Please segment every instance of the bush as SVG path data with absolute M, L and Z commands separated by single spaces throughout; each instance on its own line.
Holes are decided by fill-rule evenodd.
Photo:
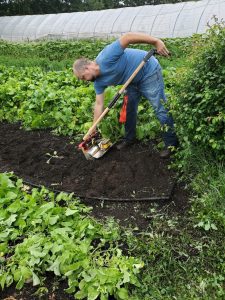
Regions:
M 205 35 L 196 38 L 195 44 L 193 47 L 193 51 L 189 61 L 190 63 L 186 69 L 180 69 L 177 74 L 174 88 L 173 113 L 176 121 L 178 134 L 182 143 L 184 148 L 188 149 L 190 144 L 196 144 L 201 147 L 206 151 L 210 151 L 219 159 L 224 158 L 225 142 L 225 110 L 224 101 L 225 79 L 225 29 L 222 24 L 217 23 L 210 28 Z

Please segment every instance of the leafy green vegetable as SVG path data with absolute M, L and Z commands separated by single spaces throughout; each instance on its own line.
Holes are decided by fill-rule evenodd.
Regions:
M 57 276 L 62 276 L 68 279 L 68 292 L 74 294 L 76 299 L 95 299 L 100 295 L 101 299 L 106 299 L 110 295 L 114 295 L 119 299 L 125 299 L 123 295 L 128 295 L 128 286 L 139 284 L 137 276 L 139 269 L 143 267 L 143 263 L 138 259 L 131 257 L 124 256 L 118 246 L 119 232 L 117 227 L 112 224 L 104 225 L 99 223 L 88 215 L 89 210 L 71 195 L 62 193 L 56 197 L 43 187 L 40 191 L 33 189 L 29 195 L 23 189 L 22 180 L 15 178 L 12 174 L 0 173 L 0 254 L 1 262 L 0 283 L 2 288 L 9 286 L 15 281 L 17 289 L 21 289 L 28 280 L 32 280 L 34 285 L 38 285 L 44 280 L 43 276 L 46 271 L 52 272 Z M 59 206 L 58 201 L 63 201 L 65 205 Z M 5 258 L 10 255 L 9 259 Z

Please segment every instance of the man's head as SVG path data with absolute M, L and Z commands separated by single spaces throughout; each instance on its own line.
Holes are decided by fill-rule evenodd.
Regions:
M 82 80 L 91 81 L 95 81 L 95 80 L 100 74 L 100 69 L 97 63 L 94 61 L 89 60 L 85 58 L 81 58 L 77 60 L 76 60 L 73 65 L 73 69 L 74 75 L 78 78 Z

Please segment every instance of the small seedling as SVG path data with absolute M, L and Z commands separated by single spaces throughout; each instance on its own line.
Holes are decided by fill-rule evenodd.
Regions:
M 50 157 L 46 162 L 48 164 L 49 164 L 51 159 L 54 158 L 62 159 L 63 157 L 64 156 L 59 156 L 57 155 L 57 151 L 54 151 L 53 154 L 47 153 L 46 154 L 47 156 L 51 156 Z

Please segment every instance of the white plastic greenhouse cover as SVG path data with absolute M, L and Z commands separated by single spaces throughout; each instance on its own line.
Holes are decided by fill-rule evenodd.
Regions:
M 130 31 L 141 32 L 147 33 L 161 38 L 170 37 L 183 37 L 190 36 L 194 33 L 202 33 L 206 31 L 207 25 L 215 23 L 214 15 L 220 20 L 225 19 L 225 0 L 205 0 L 196 2 L 183 2 L 175 4 L 151 5 L 96 11 L 68 13 L 39 15 L 11 16 L 0 17 L 0 38 L 2 39 L 15 41 L 40 39 L 44 38 L 61 39 L 101 38 L 105 39 L 119 36 L 123 33 Z

